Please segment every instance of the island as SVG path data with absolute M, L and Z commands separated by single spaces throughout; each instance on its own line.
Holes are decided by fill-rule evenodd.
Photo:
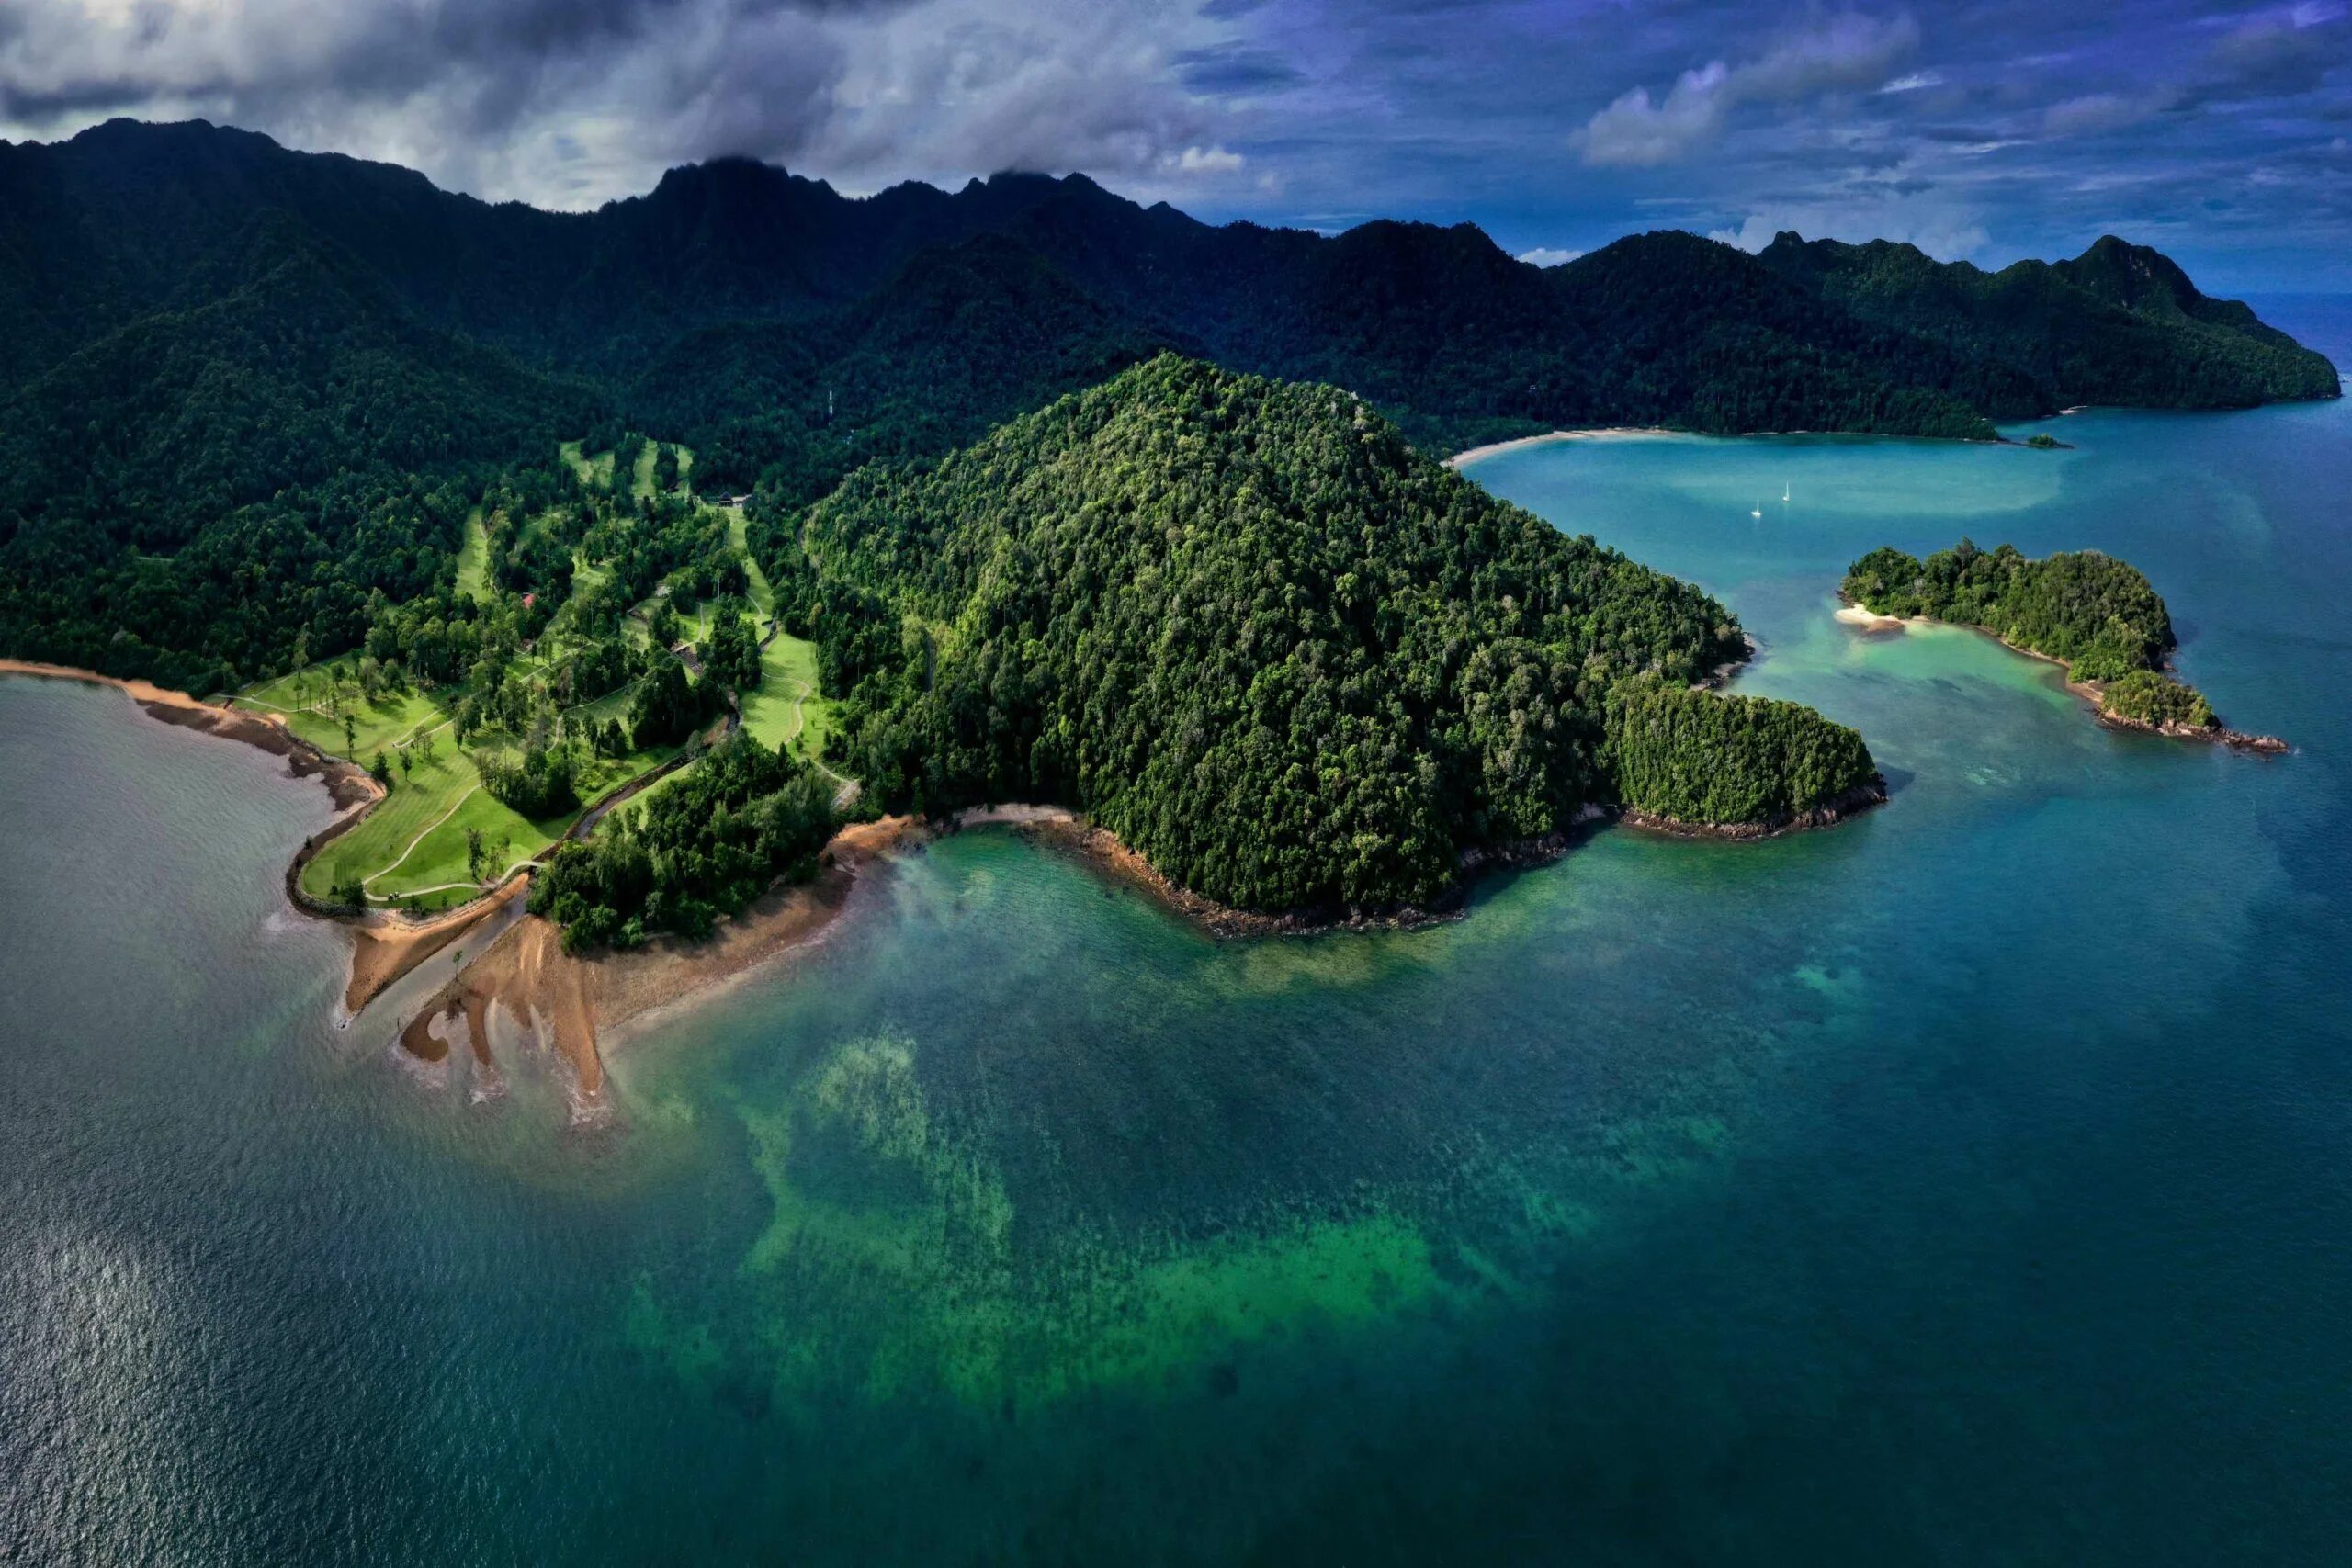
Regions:
M 2097 551 L 2062 552 L 2034 560 L 2007 543 L 1985 552 L 1964 536 L 1954 548 L 1933 553 L 1924 561 L 1893 547 L 1880 547 L 1852 563 L 1839 589 L 1864 625 L 1923 619 L 1982 629 L 2014 649 L 2061 663 L 2073 688 L 2091 701 L 2102 721 L 2113 727 L 2211 742 L 2257 753 L 2283 753 L 2289 746 L 2277 738 L 2226 728 L 2202 695 L 2172 673 L 2168 658 L 2177 643 L 2166 606 L 2144 575 L 2127 563 Z

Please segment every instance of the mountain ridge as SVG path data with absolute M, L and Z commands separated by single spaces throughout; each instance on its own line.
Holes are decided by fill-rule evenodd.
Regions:
M 330 476 L 412 474 L 427 492 L 470 464 L 542 461 L 551 419 L 607 434 L 632 427 L 693 447 L 696 484 L 805 507 L 871 460 L 928 458 L 973 443 L 999 423 L 1169 349 L 1242 373 L 1347 388 L 1424 449 L 1442 452 L 1564 426 L 1644 423 L 1719 434 L 1795 429 L 1989 439 L 1994 423 L 2099 400 L 2206 408 L 2341 392 L 2332 367 L 2234 302 L 2211 299 L 2159 253 L 2104 240 L 2074 260 L 1984 272 L 1899 246 L 1781 238 L 1759 256 L 1678 231 L 1628 236 L 1550 270 L 1512 259 L 1477 227 L 1378 220 L 1333 236 L 1243 222 L 1216 225 L 1117 196 L 1085 176 L 1002 173 L 948 191 L 910 181 L 863 197 L 750 159 L 680 166 L 646 193 L 576 214 L 443 192 L 412 169 L 298 151 L 231 127 L 112 121 L 59 143 L 0 143 L 0 307 L 18 327 L 0 343 L 0 649 L 84 654 L 103 637 L 60 646 L 44 627 L 74 589 L 29 580 L 35 560 L 194 596 L 157 624 L 243 623 L 217 561 L 201 580 L 171 552 L 260 503 L 336 579 L 310 626 L 317 649 L 350 633 L 350 601 L 446 567 L 439 523 L 412 559 L 351 558 L 353 533 L 323 499 Z M 117 672 L 198 680 L 208 670 L 270 664 L 297 641 L 296 627 L 239 651 L 203 633 L 204 654 Z M 261 232 L 336 287 L 276 291 Z M 60 374 L 107 342 L 142 345 Z M 362 380 L 372 406 L 356 418 L 347 400 Z M 209 308 L 236 299 L 239 327 Z M 178 469 L 226 483 L 175 484 Z

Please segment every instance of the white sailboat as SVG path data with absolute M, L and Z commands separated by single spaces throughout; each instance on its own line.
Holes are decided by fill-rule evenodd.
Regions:
M 1783 504 L 1788 504 L 1791 500 L 1790 485 L 1784 481 L 1784 492 L 1781 499 Z
M 1762 515 L 1760 497 L 1758 498 L 1756 506 L 1751 512 L 1751 517 L 1759 519 Z

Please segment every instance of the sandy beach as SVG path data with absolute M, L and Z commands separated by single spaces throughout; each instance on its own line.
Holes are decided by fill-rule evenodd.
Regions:
M 328 791 L 337 809 L 350 814 L 332 832 L 357 818 L 354 809 L 380 798 L 384 792 L 364 770 L 345 760 L 333 757 L 291 733 L 280 719 L 210 705 L 182 692 L 162 688 L 147 682 L 112 677 L 84 669 L 0 658 L 0 673 L 58 679 L 110 687 L 127 693 L 152 718 L 255 747 L 286 759 L 294 777 L 317 778 Z
M 1835 612 L 1835 618 L 1840 623 L 1871 630 L 1898 630 L 1912 623 L 1907 618 L 1874 613 L 1857 604 L 1845 603 Z
M 356 1013 L 393 983 L 469 932 L 475 931 L 527 891 L 530 878 L 527 873 L 515 875 L 491 893 L 421 923 L 388 914 L 371 915 L 365 923 L 353 925 L 354 953 L 344 1004 L 347 1013 Z
M 1592 427 L 1568 430 L 1561 430 L 1484 445 L 1457 453 L 1446 459 L 1447 466 L 1459 468 L 1505 452 L 1563 441 L 1670 435 L 1676 434 L 1662 427 Z

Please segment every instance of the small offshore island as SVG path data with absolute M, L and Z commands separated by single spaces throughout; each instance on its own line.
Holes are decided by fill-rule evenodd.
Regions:
M 1851 608 L 1839 616 L 1864 627 L 1896 626 L 1915 618 L 1977 628 L 2016 650 L 2055 661 L 2066 670 L 2069 686 L 2092 703 L 2102 722 L 2115 728 L 2211 742 L 2259 754 L 2284 753 L 2290 746 L 2277 738 L 2227 728 L 2200 694 L 2171 673 L 2167 659 L 2177 643 L 2165 604 L 2143 573 L 2125 562 L 2095 551 L 2064 552 L 2033 560 L 2006 543 L 1986 553 L 1967 538 L 1922 560 L 1893 547 L 1882 547 L 1852 563 L 1839 591 Z

